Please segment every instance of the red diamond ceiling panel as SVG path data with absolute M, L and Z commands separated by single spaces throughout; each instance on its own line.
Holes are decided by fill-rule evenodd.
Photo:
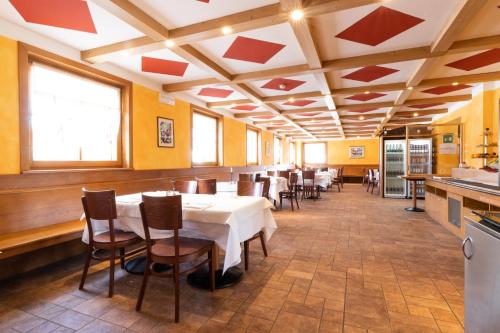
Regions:
M 467 71 L 473 70 L 500 62 L 500 48 L 495 48 L 460 60 L 450 63 L 446 64 L 446 66 Z
M 295 100 L 294 102 L 290 101 L 283 103 L 284 105 L 293 106 L 301 107 L 306 106 L 312 104 L 316 102 L 315 100 Z
M 346 98 L 346 99 L 360 101 L 367 101 L 381 97 L 386 96 L 386 94 L 380 93 L 370 93 L 366 94 L 364 93 L 362 94 L 358 94 L 347 97 Z
M 306 82 L 304 81 L 297 80 L 282 78 L 277 78 L 269 81 L 260 88 L 263 88 L 276 90 L 283 91 L 290 91 L 304 84 Z M 283 88 L 279 87 L 283 85 Z
M 266 119 L 266 120 L 275 118 L 275 116 L 273 115 L 265 115 L 263 116 L 255 116 L 252 118 L 261 119 Z
M 423 22 L 423 19 L 406 14 L 383 6 L 381 6 L 369 14 L 340 33 L 335 36 L 338 38 L 372 46 L 378 45 Z
M 395 69 L 379 66 L 368 66 L 355 71 L 342 77 L 343 78 L 357 81 L 366 82 L 370 82 L 389 75 L 400 71 Z
M 257 107 L 258 106 L 248 105 L 238 105 L 231 108 L 233 110 L 248 111 L 252 111 L 256 109 Z
M 23 18 L 26 22 L 56 27 L 90 33 L 97 33 L 88 5 L 86 1 L 78 0 L 10 0 L 11 3 Z
M 422 109 L 433 107 L 441 105 L 443 105 L 443 103 L 431 103 L 427 104 L 423 104 L 413 105 L 410 106 L 411 108 Z
M 462 84 L 458 84 L 460 85 L 456 85 L 442 86 L 433 88 L 421 91 L 424 93 L 432 94 L 436 95 L 440 95 L 456 91 L 462 90 L 467 88 L 471 88 L 473 86 Z
M 310 113 L 306 113 L 300 114 L 300 116 L 311 117 L 313 117 L 321 114 L 322 113 L 314 112 L 308 112 Z
M 209 3 L 209 0 L 198 0 L 196 1 L 207 3 Z
M 198 94 L 198 95 L 203 96 L 213 97 L 220 98 L 226 98 L 234 92 L 232 90 L 213 88 L 202 88 Z
M 141 62 L 141 68 L 143 72 L 146 72 L 162 74 L 183 77 L 189 64 L 188 63 L 169 60 L 147 57 L 142 57 Z
M 225 58 L 264 64 L 268 62 L 272 57 L 285 47 L 285 45 L 245 37 L 238 36 L 223 56 Z

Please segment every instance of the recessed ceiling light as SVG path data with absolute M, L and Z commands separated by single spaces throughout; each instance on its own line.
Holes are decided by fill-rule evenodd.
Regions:
M 295 99 L 292 97 L 288 99 L 288 102 L 292 103 L 295 102 Z
M 360 120 L 364 120 L 365 119 L 364 116 L 360 116 L 359 119 Z
M 416 117 L 419 115 L 416 111 L 414 114 L 413 112 L 413 116 Z
M 236 106 L 233 102 L 231 105 L 230 103 L 230 107 L 233 108 Z
M 413 90 L 413 87 L 408 87 L 407 90 Z
M 452 85 L 454 86 L 456 86 L 460 83 L 456 82 L 453 82 Z
M 296 9 L 292 11 L 290 15 L 292 19 L 292 20 L 296 21 L 300 20 L 304 17 L 304 13 L 303 11 L 299 9 Z
M 232 33 L 233 31 L 233 29 L 229 26 L 225 26 L 222 28 L 222 32 L 224 35 L 228 35 Z
M 165 41 L 165 45 L 169 48 L 173 47 L 175 46 L 175 42 L 172 40 L 169 39 Z
M 369 91 L 365 91 L 364 94 L 369 94 L 371 92 Z
M 287 86 L 285 83 L 281 83 L 280 85 L 279 83 L 279 89 L 284 90 L 288 87 Z

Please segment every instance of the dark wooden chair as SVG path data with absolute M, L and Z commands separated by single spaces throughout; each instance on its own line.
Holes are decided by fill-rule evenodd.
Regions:
M 215 179 L 198 179 L 197 182 L 197 193 L 200 194 L 216 194 L 217 192 L 216 186 L 217 180 Z
M 337 174 L 336 176 L 332 178 L 332 187 L 336 185 L 338 189 L 339 193 L 341 190 L 341 180 L 342 174 L 341 176 L 342 170 L 342 168 L 338 168 L 340 169 L 337 169 Z
M 267 172 L 267 176 L 272 177 L 276 176 L 276 171 L 272 170 L 268 170 Z
M 291 207 L 292 211 L 294 211 L 294 205 L 293 201 L 295 200 L 297 207 L 297 209 L 299 209 L 298 198 L 298 174 L 296 173 L 291 173 L 290 176 L 290 180 L 288 184 L 288 189 L 287 191 L 283 191 L 279 193 L 280 199 L 280 209 L 282 209 L 282 203 L 283 199 L 290 199 Z
M 270 177 L 260 177 L 259 183 L 260 182 L 264 183 L 263 188 L 263 192 L 262 196 L 268 199 L 270 198 L 269 196 L 270 184 L 271 180 Z
M 363 186 L 366 184 L 364 183 L 368 184 L 369 176 L 369 172 L 368 174 L 369 169 L 365 168 L 363 168 L 363 172 L 362 185 Z
M 344 169 L 343 165 L 340 169 L 340 174 L 339 179 L 341 187 L 343 188 L 344 182 Z
M 197 192 L 197 181 L 192 180 L 188 181 L 177 180 L 173 182 L 173 186 L 174 190 L 180 193 L 192 194 L 196 194 Z
M 123 270 L 124 266 L 125 257 L 137 253 L 144 248 L 127 253 L 125 253 L 125 248 L 139 243 L 143 240 L 134 233 L 115 230 L 114 225 L 114 221 L 117 217 L 115 194 L 115 190 L 97 191 L 88 191 L 83 188 L 83 195 L 81 199 L 85 215 L 89 236 L 89 241 L 87 249 L 87 254 L 79 289 L 83 290 L 90 263 L 92 259 L 102 261 L 109 260 L 110 264 L 109 279 L 109 287 L 108 296 L 112 298 L 114 291 L 114 276 L 116 251 L 118 248 L 121 267 Z M 108 225 L 109 231 L 95 235 L 93 229 L 92 220 L 96 220 L 107 221 Z M 105 250 L 109 253 L 109 257 L 95 256 L 96 250 Z
M 315 200 L 319 198 L 320 196 L 320 186 L 315 184 L 315 176 L 316 172 L 313 170 L 310 170 L 306 171 L 302 171 L 302 194 L 301 201 L 305 198 L 311 198 Z
M 287 179 L 287 183 L 288 182 L 290 178 L 290 173 L 292 172 L 288 171 L 284 171 L 280 170 L 282 171 L 278 171 L 278 177 L 282 177 Z
M 241 173 L 243 174 L 239 174 L 239 181 L 246 181 L 255 182 L 256 180 L 256 174 L 247 174 Z
M 215 243 L 209 240 L 179 237 L 179 229 L 182 229 L 182 201 L 180 195 L 172 196 L 154 197 L 150 197 L 143 195 L 140 208 L 146 240 L 147 249 L 146 266 L 141 287 L 136 306 L 136 310 L 140 312 L 148 280 L 150 275 L 173 278 L 175 286 L 175 322 L 179 322 L 180 285 L 179 284 L 180 275 L 189 273 L 194 271 L 203 265 L 208 264 L 209 268 L 210 287 L 213 292 L 215 289 L 215 270 L 213 256 L 215 247 Z M 159 240 L 152 240 L 150 235 L 149 228 L 153 228 L 159 230 L 173 230 L 174 234 L 172 238 Z M 168 264 L 173 265 L 173 273 L 157 273 L 152 268 L 154 263 Z M 194 261 L 206 254 L 208 258 L 184 271 L 180 271 L 180 264 Z
M 239 196 L 256 196 L 260 197 L 263 196 L 264 184 L 263 182 L 249 182 L 239 181 L 237 184 L 237 192 Z M 266 258 L 268 255 L 266 246 L 265 242 L 264 233 L 262 230 L 249 239 L 244 241 L 244 250 L 245 270 L 248 270 L 249 264 L 249 246 L 250 242 L 256 239 L 260 239 L 261 244 L 264 255 Z

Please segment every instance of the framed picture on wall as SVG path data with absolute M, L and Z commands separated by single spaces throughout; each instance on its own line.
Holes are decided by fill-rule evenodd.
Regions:
M 158 147 L 173 148 L 174 146 L 174 122 L 172 119 L 157 117 L 158 142 Z
M 351 159 L 355 159 L 364 158 L 365 151 L 365 147 L 363 146 L 352 146 L 350 147 L 349 148 L 349 158 Z

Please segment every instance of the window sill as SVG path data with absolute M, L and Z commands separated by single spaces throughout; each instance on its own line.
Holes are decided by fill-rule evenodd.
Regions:
M 128 171 L 135 170 L 132 168 L 127 168 L 111 167 L 107 168 L 103 167 L 105 168 L 81 168 L 59 169 L 35 169 L 23 171 L 20 173 L 25 174 L 43 174 L 48 173 L 46 174 L 55 173 L 71 173 L 94 172 L 117 171 Z

